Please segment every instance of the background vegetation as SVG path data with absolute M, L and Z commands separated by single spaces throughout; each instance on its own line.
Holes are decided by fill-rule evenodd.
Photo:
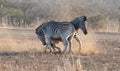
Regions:
M 35 28 L 37 24 L 41 24 L 41 22 L 48 20 L 65 21 L 70 21 L 77 16 L 86 15 L 88 18 L 88 23 L 89 28 L 91 28 L 96 31 L 119 32 L 120 32 L 120 0 L 0 0 L 0 26 L 2 27 L 6 26 L 15 27 L 33 27 Z

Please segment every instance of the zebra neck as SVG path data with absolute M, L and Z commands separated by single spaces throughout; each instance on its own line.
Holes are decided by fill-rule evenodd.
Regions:
M 73 21 L 71 22 L 75 29 L 76 30 L 80 29 L 79 28 L 79 22 L 75 21 Z

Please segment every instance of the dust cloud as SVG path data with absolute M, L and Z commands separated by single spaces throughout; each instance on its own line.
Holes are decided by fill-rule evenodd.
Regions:
M 82 40 L 83 40 L 83 45 L 81 51 L 82 54 L 98 54 L 100 52 L 98 46 L 96 37 L 98 36 L 95 36 L 94 32 L 92 31 L 91 33 L 91 30 L 88 34 L 88 35 L 85 36 L 84 34 L 84 36 Z
M 100 52 L 100 50 L 99 50 L 96 37 L 93 31 L 91 31 L 86 35 L 85 35 L 81 32 L 79 32 L 80 37 L 82 45 L 81 48 L 80 54 L 84 55 L 95 54 L 99 54 Z M 79 46 L 77 42 L 75 41 L 77 40 L 73 40 L 73 48 L 72 46 L 74 53 L 77 53 L 78 55 L 79 51 Z
M 88 31 L 90 32 L 86 35 L 84 35 L 80 30 L 79 33 L 80 37 L 79 37 L 81 41 L 82 44 L 81 49 L 80 51 L 79 48 L 79 44 L 73 37 L 72 42 L 72 50 L 74 54 L 88 55 L 95 54 L 95 55 L 101 53 L 101 48 L 98 43 L 97 41 L 98 41 L 97 37 L 99 36 L 95 36 L 97 35 L 93 32 L 95 31 Z M 60 42 L 60 43 L 56 45 L 59 47 L 63 50 L 64 48 L 64 46 L 62 42 Z M 68 53 L 68 49 L 67 47 L 67 51 Z

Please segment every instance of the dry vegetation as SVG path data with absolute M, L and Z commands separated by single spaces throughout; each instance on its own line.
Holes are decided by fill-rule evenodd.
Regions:
M 119 71 L 120 69 L 120 56 L 119 51 L 120 53 L 120 47 L 119 42 L 120 44 L 120 34 L 108 33 L 98 33 L 90 32 L 90 30 L 88 35 L 86 35 L 86 36 L 81 33 L 81 38 L 83 45 L 81 52 L 81 54 L 78 53 L 78 44 L 74 39 L 72 49 L 74 53 L 73 55 L 69 54 L 64 55 L 58 54 L 46 54 L 42 53 L 44 48 L 40 42 L 36 37 L 33 30 L 29 30 L 21 29 L 23 30 L 17 29 L 13 29 L 15 30 L 9 29 L 1 29 L 0 34 L 0 71 Z M 59 43 L 58 45 L 59 47 L 63 47 L 62 43 Z M 18 33 L 19 30 L 19 35 Z
M 0 71 L 120 71 L 120 18 L 120 0 L 0 0 Z M 79 51 L 78 44 L 73 38 L 72 46 L 72 49 L 74 53 L 73 55 L 71 54 L 67 54 L 63 55 L 59 54 L 45 54 L 43 53 L 44 47 L 38 39 L 34 32 L 35 27 L 47 20 L 66 21 L 70 21 L 74 18 L 82 15 L 86 15 L 88 19 L 88 35 L 83 35 L 80 30 L 79 32 L 82 43 L 82 48 L 81 53 L 77 52 Z M 59 42 L 58 46 L 62 49 L 63 49 L 63 44 Z
M 37 24 L 41 24 L 41 22 L 48 20 L 65 21 L 70 21 L 74 18 L 78 16 L 85 15 L 87 16 L 89 25 L 89 28 L 92 28 L 92 30 L 99 31 L 116 32 L 120 32 L 120 12 L 119 14 L 120 8 L 120 0 L 0 0 L 0 26 L 4 27 L 8 26 L 13 27 L 19 27 L 26 28 L 28 27 L 35 28 Z

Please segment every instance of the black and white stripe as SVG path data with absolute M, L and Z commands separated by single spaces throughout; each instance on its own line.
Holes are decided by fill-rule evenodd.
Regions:
M 43 42 L 45 46 L 47 42 L 47 45 L 49 45 L 49 47 L 57 47 L 52 45 L 55 45 L 56 41 L 55 43 L 55 39 L 57 41 L 63 41 L 63 43 L 65 46 L 64 52 L 65 52 L 68 45 L 68 44 L 68 43 L 72 43 L 70 42 L 72 41 L 67 39 L 71 37 L 69 36 L 72 36 L 75 32 L 76 29 L 76 32 L 79 28 L 85 33 L 83 34 L 87 34 L 87 31 L 85 21 L 87 20 L 86 17 L 87 16 L 80 16 L 82 17 L 78 17 L 73 20 L 70 22 L 59 22 L 51 21 L 44 23 L 41 25 L 36 29 L 36 34 L 42 38 L 38 38 L 42 41 L 42 44 Z M 79 43 L 79 46 L 81 50 L 81 42 L 78 35 L 76 34 L 75 33 L 74 37 Z M 71 46 L 69 50 L 70 52 L 71 48 Z M 46 35 L 46 39 L 45 37 Z M 72 45 L 70 44 L 69 45 Z
M 50 47 L 51 49 L 51 38 L 58 39 L 60 39 L 63 43 L 65 47 L 63 52 L 66 52 L 67 47 L 72 44 L 69 43 L 71 42 L 71 38 L 75 33 L 75 29 L 73 25 L 69 22 L 59 22 L 51 21 L 46 23 L 45 23 L 42 28 L 43 33 L 44 32 L 47 45 L 47 47 Z M 68 50 L 71 51 L 71 49 Z M 69 48 L 71 48 L 70 46 Z
M 42 43 L 43 45 L 47 45 L 46 44 L 45 36 L 42 30 L 43 26 L 47 24 L 44 23 L 42 24 L 35 29 L 35 33 L 36 33 L 39 39 Z M 58 49 L 59 52 L 61 52 L 61 49 L 54 44 L 57 43 L 62 39 L 57 39 L 51 38 L 51 45 L 54 51 L 55 51 L 55 48 Z M 51 22 L 47 22 L 45 23 L 49 23 Z

